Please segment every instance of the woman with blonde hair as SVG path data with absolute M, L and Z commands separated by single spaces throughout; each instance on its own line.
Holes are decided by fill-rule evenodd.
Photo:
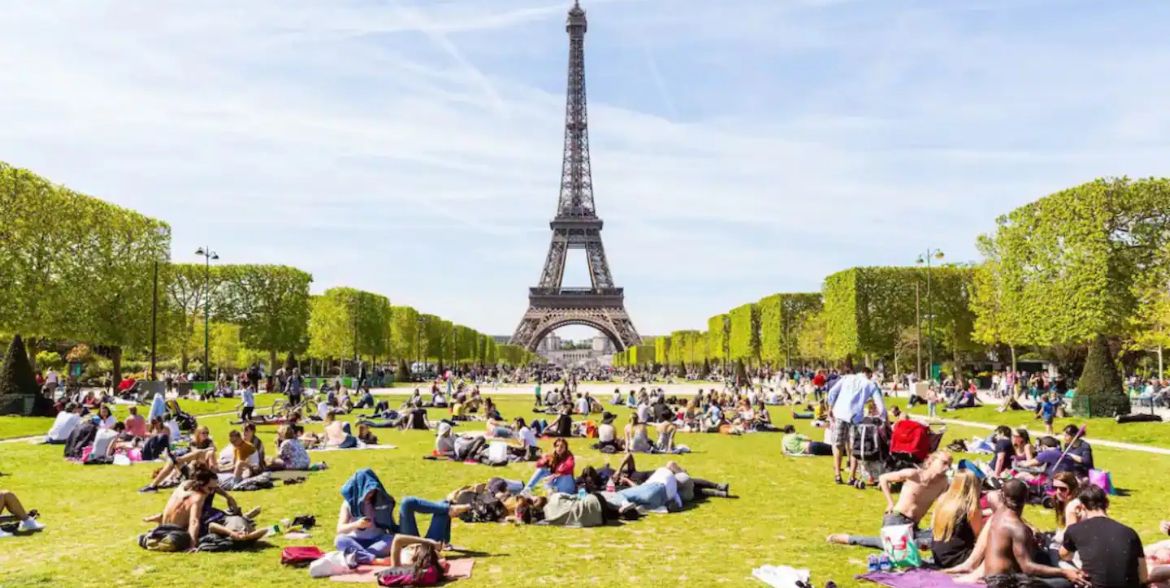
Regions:
M 937 566 L 947 568 L 961 564 L 971 555 L 985 521 L 980 505 L 980 481 L 971 471 L 961 470 L 955 474 L 947 491 L 939 500 L 934 509 L 932 524 L 933 533 L 931 550 Z

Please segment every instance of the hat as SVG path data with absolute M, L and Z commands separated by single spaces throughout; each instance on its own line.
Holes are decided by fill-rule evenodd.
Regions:
M 602 424 L 610 424 L 616 419 L 616 415 L 615 415 L 607 411 L 602 414 Z

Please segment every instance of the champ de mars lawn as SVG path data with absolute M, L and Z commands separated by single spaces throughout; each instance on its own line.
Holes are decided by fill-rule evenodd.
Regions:
M 756 434 L 737 437 L 708 434 L 679 434 L 679 441 L 694 451 L 676 459 L 697 476 L 729 483 L 737 499 L 715 499 L 680 513 L 650 516 L 624 525 L 590 529 L 573 529 L 454 522 L 454 543 L 487 554 L 477 558 L 472 579 L 457 582 L 457 586 L 611 585 L 763 585 L 750 578 L 752 568 L 765 564 L 784 564 L 811 569 L 816 586 L 830 579 L 844 586 L 856 585 L 853 576 L 864 569 L 867 550 L 825 544 L 824 537 L 833 532 L 876 533 L 884 503 L 877 489 L 859 491 L 831 483 L 828 458 L 791 458 L 780 455 L 780 434 Z M 27 507 L 40 509 L 46 532 L 1 540 L 0 586 L 117 586 L 206 585 L 274 586 L 310 581 L 306 571 L 281 567 L 279 553 L 285 545 L 331 546 L 341 484 L 358 467 L 372 467 L 398 499 L 411 494 L 438 500 L 457 487 L 497 476 L 527 480 L 532 464 L 516 464 L 501 468 L 420 459 L 432 449 L 433 436 L 421 431 L 378 430 L 381 442 L 398 446 L 392 450 L 313 453 L 330 464 L 329 470 L 309 474 L 307 483 L 236 495 L 243 507 L 262 506 L 261 525 L 302 514 L 314 514 L 320 523 L 309 540 L 289 541 L 278 537 L 256 550 L 233 553 L 164 554 L 142 551 L 135 543 L 136 536 L 149 528 L 140 518 L 161 510 L 169 493 L 138 494 L 155 466 L 80 466 L 63 461 L 60 446 L 31 445 L 23 441 L 0 442 L 0 487 L 17 492 Z M 1158 540 L 1158 521 L 1170 518 L 1166 497 L 1170 495 L 1170 457 L 1096 447 L 1095 458 L 1129 494 L 1114 499 L 1113 516 L 1137 529 L 1146 543 Z M 618 461 L 588 448 L 587 440 L 572 440 L 579 467 Z M 503 415 L 532 417 L 528 398 L 497 397 Z M 221 445 L 226 439 L 233 416 L 201 417 Z M 1042 528 L 1052 528 L 1052 512 L 1030 507 L 1028 517 Z M 207 407 L 185 402 L 184 409 L 209 413 L 231 409 L 234 403 L 224 401 Z M 946 440 L 987 434 L 983 430 L 951 426 Z M 10 431 L 27 429 L 16 419 L 0 420 L 0 437 L 13 437 Z M 780 425 L 793 422 L 788 407 L 771 407 L 772 418 Z M 657 466 L 671 458 L 663 456 L 638 456 L 640 469 Z M 821 432 L 798 420 L 797 428 L 818 439 Z M 271 444 L 274 432 L 265 429 L 260 438 Z M 48 427 L 39 419 L 32 433 L 42 433 Z M 482 425 L 471 423 L 464 430 L 476 430 Z M 621 425 L 627 409 L 620 409 Z

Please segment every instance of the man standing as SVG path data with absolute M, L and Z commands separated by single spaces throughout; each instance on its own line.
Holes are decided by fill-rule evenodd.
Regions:
M 865 417 L 865 405 L 872 400 L 879 411 L 883 420 L 888 417 L 880 389 L 871 381 L 872 369 L 866 365 L 860 373 L 839 377 L 829 391 L 828 402 L 830 409 L 830 443 L 833 447 L 834 478 L 837 484 L 843 483 L 841 475 L 842 451 L 849 454 L 850 485 L 855 484 L 857 462 L 853 455 L 850 440 L 850 430 Z
M 1134 530 L 1112 519 L 1107 516 L 1108 498 L 1101 488 L 1090 484 L 1081 489 L 1077 498 L 1084 510 L 1082 521 L 1069 526 L 1065 533 L 1060 552 L 1062 560 L 1071 560 L 1076 552 L 1080 554 L 1081 566 L 1094 588 L 1141 586 L 1147 583 L 1148 571 L 1140 538 Z

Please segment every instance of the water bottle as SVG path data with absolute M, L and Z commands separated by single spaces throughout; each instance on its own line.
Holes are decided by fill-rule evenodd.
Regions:
M 880 567 L 879 558 L 877 555 L 868 555 L 867 568 L 868 572 L 875 572 L 879 571 Z
M 879 567 L 880 571 L 885 572 L 890 572 L 892 569 L 892 563 L 888 555 L 884 554 L 879 557 Z

